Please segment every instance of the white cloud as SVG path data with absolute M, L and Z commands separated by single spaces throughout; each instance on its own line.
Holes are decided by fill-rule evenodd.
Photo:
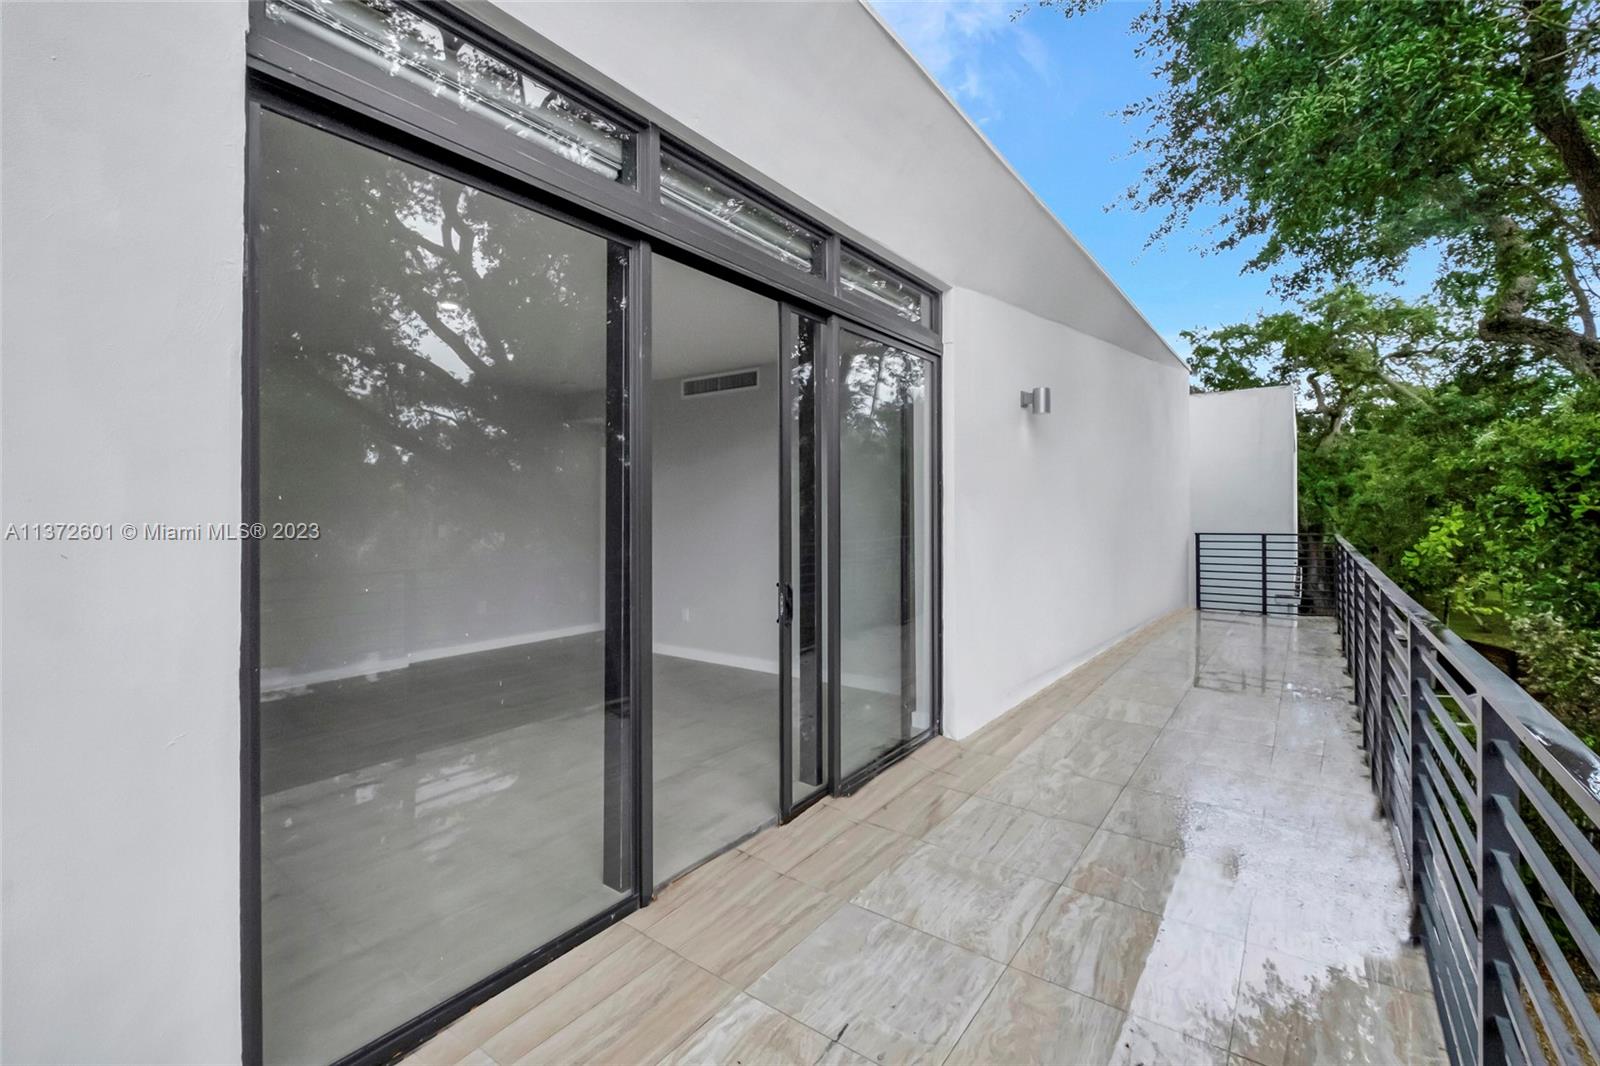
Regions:
M 1048 84 L 1054 80 L 1054 64 L 1043 39 L 1012 21 L 1020 0 L 875 0 L 874 6 L 913 52 L 954 98 L 982 122 L 994 117 L 992 84 L 998 79 L 1016 79 L 1020 66 Z
M 874 5 L 916 55 L 941 81 L 950 72 L 957 60 L 969 54 L 974 47 L 1002 33 L 1009 26 L 1012 8 L 1002 0 L 890 0 Z
M 1027 30 L 1017 29 L 1017 52 L 1041 80 L 1048 84 L 1054 84 L 1056 75 L 1053 58 L 1041 37 Z

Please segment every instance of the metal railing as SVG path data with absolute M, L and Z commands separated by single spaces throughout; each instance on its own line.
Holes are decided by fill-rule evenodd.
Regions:
M 1335 604 L 1336 545 L 1318 534 L 1237 533 L 1195 533 L 1196 608 L 1268 614 L 1334 614 Z
M 1600 941 L 1595 924 L 1600 915 L 1600 758 L 1536 701 L 1339 537 L 1335 546 L 1337 617 L 1375 791 L 1411 883 L 1414 937 L 1424 946 L 1452 1062 L 1600 1064 Z

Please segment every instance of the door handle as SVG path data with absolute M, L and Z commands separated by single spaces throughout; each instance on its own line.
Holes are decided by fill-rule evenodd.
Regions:
M 776 622 L 780 625 L 788 625 L 792 623 L 793 617 L 793 595 L 791 586 L 782 582 L 777 582 L 778 594 L 778 615 Z

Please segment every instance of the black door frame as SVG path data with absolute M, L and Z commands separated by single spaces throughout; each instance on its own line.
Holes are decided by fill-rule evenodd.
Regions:
M 780 631 L 780 818 L 785 823 L 829 793 L 837 776 L 823 748 L 807 768 L 816 779 L 797 801 L 794 788 L 799 777 L 795 737 L 805 738 L 806 730 L 797 726 L 797 716 L 810 714 L 813 731 L 829 734 L 823 640 L 826 630 L 822 582 L 825 566 L 822 513 L 829 486 L 822 469 L 819 406 L 823 387 L 819 375 L 824 360 L 826 320 L 790 302 L 780 303 L 780 587 L 783 603 Z M 796 380 L 796 364 L 803 329 L 809 332 L 810 374 L 802 387 Z M 809 634 L 809 658 L 804 652 Z
M 829 413 L 823 432 L 829 441 L 828 458 L 827 576 L 828 708 L 833 789 L 838 796 L 853 793 L 943 730 L 943 601 L 942 364 L 938 355 L 907 345 L 896 336 L 849 319 L 831 318 L 827 345 Z M 840 554 L 839 487 L 841 483 L 841 409 L 844 386 L 840 333 L 848 332 L 905 352 L 926 363 L 929 373 L 931 493 L 930 501 L 930 679 L 932 683 L 930 725 L 848 773 L 844 772 L 842 748 L 842 682 L 840 602 Z
M 363 81 L 260 33 L 259 3 L 253 6 L 246 107 L 241 514 L 251 524 L 260 517 L 258 278 L 255 264 L 261 167 L 259 115 L 268 109 L 604 237 L 627 248 L 625 325 L 608 344 L 608 412 L 614 392 L 626 438 L 607 460 L 621 471 L 616 500 L 608 475 L 607 525 L 621 521 L 615 551 L 625 571 L 607 605 L 608 629 L 615 623 L 627 647 L 619 660 L 607 662 L 607 745 L 630 743 L 633 895 L 338 1060 L 340 1066 L 384 1062 L 418 1045 L 462 1014 L 644 905 L 653 895 L 651 723 L 651 411 L 651 263 L 657 248 L 696 268 L 777 300 L 786 319 L 799 314 L 816 323 L 813 365 L 818 526 L 816 583 L 818 635 L 816 693 L 828 739 L 822 786 L 795 802 L 789 750 L 780 777 L 782 820 L 789 820 L 826 795 L 846 795 L 942 729 L 942 418 L 938 300 L 931 300 L 927 324 L 911 325 L 838 289 L 839 235 L 826 237 L 828 283 L 789 272 L 737 243 L 670 213 L 655 193 L 661 136 L 655 126 L 637 119 L 636 181 L 644 199 L 555 159 L 512 166 L 460 138 L 459 126 L 392 110 Z M 838 609 L 839 337 L 841 327 L 911 352 L 930 363 L 932 417 L 932 727 L 842 780 L 840 757 Z M 260 585 L 258 544 L 248 538 L 242 543 L 240 687 L 242 1061 L 259 1064 L 263 1056 L 259 738 Z M 451 20 L 533 65 L 537 59 L 447 4 L 427 8 L 428 17 Z M 779 745 L 789 748 L 789 718 L 782 718 Z M 790 692 L 789 672 L 782 672 L 782 691 Z M 788 433 L 786 405 L 779 432 Z
M 429 1009 L 338 1059 L 339 1066 L 382 1062 L 416 1046 L 463 1013 L 641 907 L 640 872 L 648 870 L 650 811 L 648 721 L 650 670 L 635 668 L 648 636 L 650 560 L 648 468 L 636 460 L 640 441 L 648 440 L 647 408 L 637 383 L 648 380 L 651 252 L 647 241 L 574 213 L 471 167 L 427 151 L 270 84 L 254 85 L 247 101 L 246 236 L 243 366 L 241 514 L 247 524 L 260 518 L 260 394 L 261 352 L 258 262 L 261 114 L 268 111 L 484 192 L 608 241 L 606 412 L 609 431 L 606 462 L 605 755 L 607 777 L 604 864 L 607 882 L 632 894 Z M 260 1062 L 263 1056 L 260 805 L 260 542 L 245 537 L 241 550 L 241 891 L 242 1061 Z

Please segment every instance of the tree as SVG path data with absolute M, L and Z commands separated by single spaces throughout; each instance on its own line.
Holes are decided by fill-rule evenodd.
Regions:
M 1254 322 L 1183 334 L 1192 346 L 1191 373 L 1201 389 L 1211 391 L 1277 385 L 1293 385 L 1300 395 L 1305 446 L 1320 452 L 1348 427 L 1362 404 L 1381 402 L 1429 407 L 1428 388 L 1444 374 L 1462 339 L 1434 308 L 1409 304 L 1394 297 L 1375 296 L 1344 284 L 1307 302 L 1304 314 L 1288 311 L 1259 316 Z
M 1222 208 L 1209 246 L 1253 249 L 1250 268 L 1271 271 L 1285 293 L 1304 294 L 1326 283 L 1395 278 L 1421 248 L 1440 253 L 1440 289 L 1456 307 L 1471 312 L 1477 337 L 1499 347 L 1557 361 L 1577 376 L 1600 377 L 1600 348 L 1593 307 L 1600 266 L 1600 154 L 1595 147 L 1600 95 L 1593 83 L 1600 60 L 1600 5 L 1592 0 L 1437 0 L 1286 0 L 1248 4 L 1231 0 L 1158 0 L 1135 20 L 1142 55 L 1155 58 L 1164 88 L 1125 111 L 1148 126 L 1136 148 L 1150 158 L 1140 182 L 1127 192 L 1134 206 L 1163 212 L 1153 241 L 1187 224 L 1201 206 Z M 1042 6 L 1079 11 L 1099 0 L 1043 0 Z

